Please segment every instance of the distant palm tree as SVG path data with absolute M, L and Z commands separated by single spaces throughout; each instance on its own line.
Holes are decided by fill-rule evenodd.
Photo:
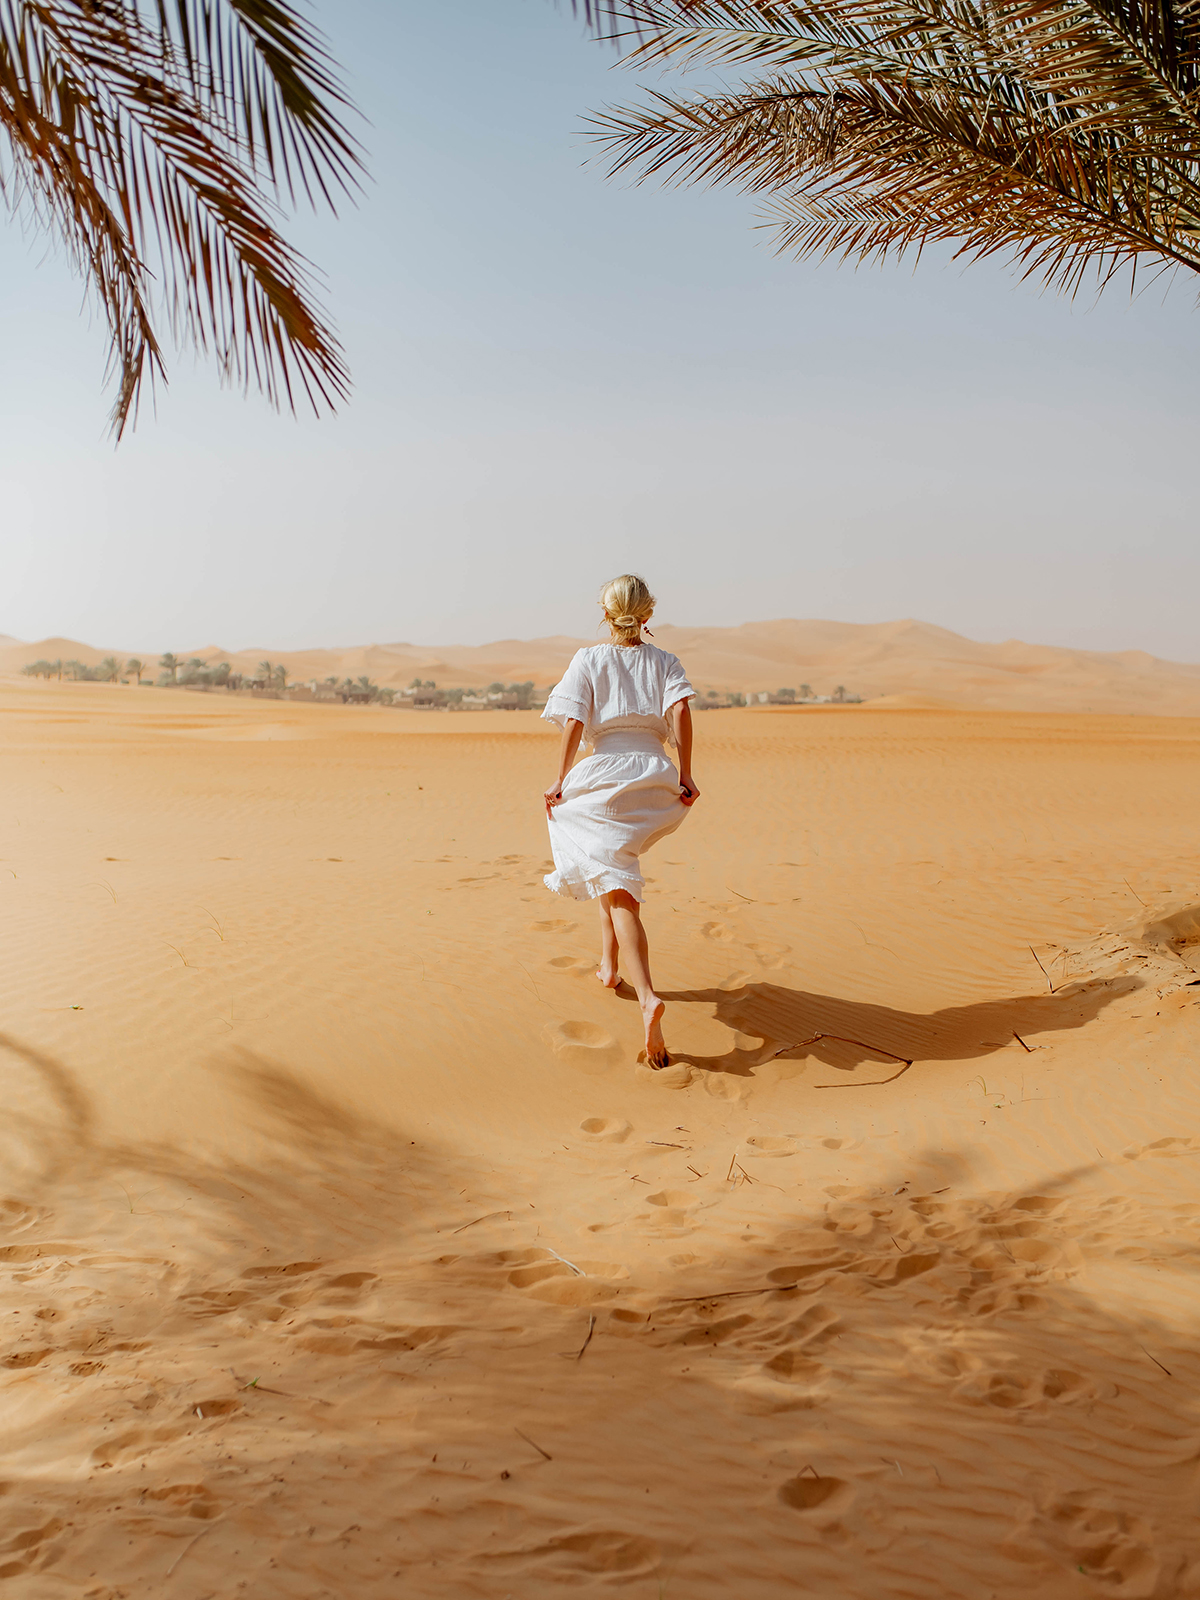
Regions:
M 275 668 L 269 660 L 264 660 L 259 663 L 257 670 L 257 676 L 258 678 L 269 682 L 275 673 Z
M 301 393 L 317 410 L 346 396 L 348 379 L 340 348 L 315 303 L 309 267 L 277 229 L 280 201 L 332 204 L 333 193 L 354 189 L 361 156 L 342 119 L 349 105 L 321 38 L 290 0 L 0 0 L 0 133 L 4 196 L 12 210 L 60 238 L 107 322 L 118 389 L 112 423 L 118 438 L 136 409 L 144 380 L 165 376 L 161 327 L 215 358 L 223 377 L 293 408 Z
M 100 670 L 107 682 L 117 682 L 121 674 L 121 666 L 117 659 L 110 655 L 101 662 Z
M 272 676 L 281 688 L 285 687 L 288 675 L 288 669 L 281 663 L 275 666 L 273 670 Z
M 64 670 L 72 677 L 73 681 L 79 681 L 80 678 L 84 677 L 88 669 L 82 662 L 75 659 L 64 662 Z
M 160 656 L 159 665 L 165 673 L 170 674 L 173 681 L 177 680 L 179 668 L 181 664 L 179 660 L 173 653 L 168 652 Z
M 612 151 L 614 168 L 702 183 L 727 182 L 769 197 L 780 249 L 799 255 L 871 261 L 948 241 L 969 259 L 1004 253 L 1025 273 L 1072 292 L 1091 271 L 1103 288 L 1121 268 L 1153 256 L 1161 269 L 1200 267 L 1200 37 L 1194 0 L 1066 0 L 664 0 L 577 0 L 602 31 L 632 39 L 631 63 L 731 69 L 734 81 L 712 92 L 648 92 L 640 104 L 599 114 L 593 126 Z
M 48 664 L 53 672 L 57 674 L 58 681 L 61 681 L 63 669 L 63 662 L 61 658 L 56 658 L 54 662 Z M 48 672 L 47 677 L 50 677 Z
M 126 664 L 126 673 L 135 675 L 138 686 L 140 686 L 142 674 L 145 670 L 145 665 L 139 658 L 130 658 Z

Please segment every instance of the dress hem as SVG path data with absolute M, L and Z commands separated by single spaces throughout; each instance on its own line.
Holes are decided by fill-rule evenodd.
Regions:
M 570 879 L 558 870 L 544 876 L 543 881 L 546 887 L 553 892 L 575 900 L 596 899 L 616 890 L 622 890 L 632 895 L 638 903 L 642 903 L 642 885 L 634 883 L 622 875 L 611 871 L 601 871 L 596 877 L 588 879 Z

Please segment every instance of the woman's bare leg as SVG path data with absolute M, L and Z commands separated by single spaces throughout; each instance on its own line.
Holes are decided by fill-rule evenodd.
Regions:
M 616 989 L 620 981 L 618 974 L 618 944 L 607 899 L 602 896 L 597 901 L 600 919 L 601 941 L 601 956 L 596 975 L 599 981 L 607 987 Z
M 654 992 L 649 968 L 648 941 L 641 921 L 639 904 L 627 891 L 613 891 L 603 897 L 608 906 L 617 942 L 623 952 L 629 979 L 636 991 L 643 1018 L 647 1064 L 654 1069 L 670 1064 L 661 1028 L 664 1003 Z

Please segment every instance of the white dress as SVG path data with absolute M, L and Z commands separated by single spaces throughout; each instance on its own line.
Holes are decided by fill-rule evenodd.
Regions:
M 562 785 L 563 800 L 550 811 L 549 828 L 555 871 L 543 879 L 549 889 L 575 899 L 595 898 L 621 888 L 641 902 L 644 885 L 638 859 L 642 852 L 679 827 L 688 812 L 680 797 L 679 775 L 663 746 L 674 741 L 666 716 L 672 705 L 695 695 L 677 657 L 645 642 L 629 648 L 606 644 L 580 649 L 547 700 L 542 717 L 563 727 L 571 718 L 584 724 L 583 739 L 594 752 L 570 771 Z

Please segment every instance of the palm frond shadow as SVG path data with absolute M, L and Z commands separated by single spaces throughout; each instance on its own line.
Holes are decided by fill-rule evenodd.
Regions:
M 610 1220 L 632 1222 L 622 1296 L 596 1302 L 539 1299 L 549 1267 L 522 1202 L 530 1167 L 488 1163 L 493 1202 L 519 1207 L 525 1231 L 469 1231 L 479 1183 L 479 1155 L 420 1143 L 315 1089 L 285 1063 L 235 1051 L 212 1063 L 258 1143 L 253 1161 L 166 1143 L 145 1146 L 107 1134 L 70 1064 L 10 1036 L 0 1037 L 12 1081 L 33 1107 L 46 1180 L 35 1187 L 19 1243 L 4 1252 L 13 1306 L 62 1305 L 37 1339 L 53 1346 L 36 1383 L 61 1395 L 58 1407 L 17 1412 L 10 1438 L 6 1517 L 17 1528 L 113 1528 L 108 1577 L 127 1587 L 149 1539 L 192 1561 L 195 1592 L 217 1591 L 230 1559 L 219 1538 L 200 1541 L 170 1496 L 142 1495 L 137 1553 L 117 1516 L 155 1478 L 164 1484 L 204 1482 L 201 1528 L 218 1528 L 217 1511 L 240 1544 L 243 1564 L 275 1559 L 302 1519 L 328 1560 L 400 1561 L 406 1594 L 496 1590 L 495 1488 L 479 1461 L 525 1495 L 517 1554 L 546 1593 L 541 1568 L 558 1557 L 564 1521 L 629 1516 L 629 1439 L 668 1507 L 637 1547 L 683 1592 L 716 1593 L 702 1581 L 711 1556 L 712 1496 L 698 1496 L 679 1459 L 703 1459 L 719 1440 L 729 1462 L 725 1523 L 744 1522 L 787 1569 L 755 1593 L 786 1592 L 798 1573 L 811 1592 L 861 1595 L 863 1551 L 884 1532 L 911 1592 L 948 1593 L 946 1527 L 971 1529 L 969 1562 L 986 1564 L 999 1593 L 1065 1593 L 1076 1572 L 1135 1594 L 1175 1592 L 1170 1576 L 1193 1559 L 1196 1345 L 1181 1317 L 1132 1291 L 1192 1265 L 1192 1250 L 1163 1232 L 1166 1195 L 1157 1208 L 1119 1187 L 1107 1193 L 1091 1163 L 1036 1179 L 1036 1193 L 980 1188 L 972 1152 L 888 1148 L 863 1172 L 865 1187 L 820 1189 L 817 1181 L 756 1216 L 737 1244 L 711 1205 L 741 1198 L 734 1189 L 679 1214 L 631 1198 L 626 1184 Z M 755 983 L 738 992 L 683 991 L 749 1022 L 906 1027 L 934 1060 L 966 1049 L 976 1021 L 1057 1028 L 1095 1014 L 1114 990 L 952 1007 L 926 1017 Z M 105 1218 L 110 1181 L 132 1171 L 197 1191 L 187 1209 L 173 1209 L 169 1232 L 145 1217 L 125 1240 Z M 63 1539 L 38 1556 L 64 1590 L 95 1561 L 95 1544 Z M 90 1411 L 68 1360 L 84 1350 L 106 1362 L 103 1409 Z M 531 1479 L 509 1454 L 531 1434 L 555 1452 L 554 1480 Z M 1115 1266 L 1125 1294 L 1096 1289 L 1080 1271 L 1086 1258 Z M 248 1440 L 236 1476 L 212 1471 L 217 1449 Z M 456 1496 L 426 1539 L 430 1506 L 454 1475 Z M 354 1463 L 353 1547 L 345 1540 L 347 1463 Z M 657 1267 L 648 1260 L 646 1227 L 664 1236 Z M 77 1468 L 81 1439 L 107 1471 Z M 586 1359 L 558 1359 L 595 1329 Z M 571 1256 L 570 1223 L 548 1236 Z M 225 1411 L 196 1417 L 211 1394 Z M 5 1383 L 28 1384 L 18 1361 Z
M 704 1056 L 672 1048 L 671 1057 L 702 1071 L 748 1077 L 768 1061 L 815 1059 L 833 1071 L 846 1073 L 846 1083 L 879 1081 L 910 1063 L 973 1060 L 1016 1048 L 1025 1036 L 1077 1028 L 1094 1019 L 1113 999 L 1140 986 L 1135 978 L 1098 986 L 1071 986 L 1052 995 L 1015 997 L 920 1013 L 757 981 L 737 990 L 701 989 L 661 992 L 667 1002 L 712 1005 L 716 1019 L 739 1034 L 762 1040 L 761 1047 L 736 1046 L 721 1056 Z M 863 1066 L 874 1069 L 870 1074 L 850 1076 Z

